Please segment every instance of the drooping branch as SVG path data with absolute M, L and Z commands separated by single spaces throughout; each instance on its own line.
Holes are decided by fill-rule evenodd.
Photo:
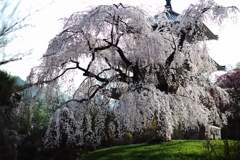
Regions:
M 103 87 L 107 86 L 108 82 L 105 82 L 107 83 L 103 83 L 102 85 L 94 85 L 97 87 L 94 92 L 90 94 L 87 98 L 84 98 L 80 100 L 74 100 L 80 103 L 89 101 L 90 100 L 97 94 L 99 90 L 105 88 Z
M 0 65 L 3 65 L 7 63 L 16 61 L 21 60 L 23 59 L 21 58 L 10 58 L 12 59 L 1 61 L 0 60 Z
M 19 86 L 18 92 L 21 91 L 22 91 L 31 87 L 38 85 L 46 84 L 54 81 L 63 76 L 67 71 L 77 69 L 77 67 L 69 67 L 71 68 L 66 68 L 62 73 L 52 79 L 43 81 L 39 81 L 35 83 L 29 83 L 24 85 L 20 87 Z

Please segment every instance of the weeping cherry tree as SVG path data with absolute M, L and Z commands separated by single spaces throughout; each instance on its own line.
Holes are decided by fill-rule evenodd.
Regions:
M 61 32 L 50 41 L 47 51 L 43 56 L 41 65 L 33 69 L 28 78 L 29 83 L 38 85 L 39 89 L 37 96 L 45 96 L 46 102 L 51 103 L 53 98 L 65 89 L 69 96 L 64 106 L 56 111 L 50 120 L 48 129 L 45 135 L 44 142 L 46 146 L 53 146 L 57 147 L 63 143 L 69 145 L 82 145 L 87 144 L 100 145 L 103 141 L 112 137 L 119 140 L 125 132 L 134 135 L 141 135 L 144 129 L 155 120 L 156 121 L 154 137 L 166 141 L 171 140 L 173 134 L 176 129 L 182 130 L 193 129 L 210 124 L 221 126 L 226 123 L 224 114 L 218 109 L 219 105 L 228 105 L 228 95 L 225 91 L 211 83 L 205 75 L 216 70 L 216 64 L 209 55 L 206 43 L 208 39 L 202 30 L 203 21 L 210 19 L 220 26 L 224 19 L 234 18 L 233 14 L 239 9 L 232 7 L 223 7 L 210 0 L 201 0 L 195 5 L 190 7 L 180 15 L 172 11 L 170 1 L 168 1 L 164 12 L 159 13 L 154 17 L 140 8 L 121 4 L 115 5 L 101 5 L 86 11 L 76 12 L 64 20 L 64 26 Z M 176 21 L 169 20 L 166 15 L 172 13 L 176 15 Z M 84 80 L 79 80 L 79 77 L 84 77 Z

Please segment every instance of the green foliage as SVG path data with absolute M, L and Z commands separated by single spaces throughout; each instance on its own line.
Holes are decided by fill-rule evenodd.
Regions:
M 156 136 L 157 120 L 155 116 L 149 123 L 148 122 L 145 128 L 144 127 L 141 133 L 138 133 L 134 134 L 133 139 L 133 143 L 139 143 L 152 142 L 152 141 L 157 139 L 160 138 Z
M 236 68 L 240 68 L 240 63 L 239 61 L 236 65 Z
M 146 138 L 148 142 L 153 141 L 151 140 L 157 137 L 155 137 L 156 135 L 157 121 L 156 116 L 152 121 L 152 122 L 147 125 L 147 126 L 143 131 L 144 135 Z
M 16 82 L 16 79 L 10 75 L 6 72 L 4 71 L 0 71 L 0 106 L 6 105 L 10 105 L 14 103 L 17 99 L 18 102 L 20 100 L 20 96 L 16 94 L 15 94 L 17 90 L 19 87 Z
M 26 103 L 24 104 L 27 106 L 22 107 L 21 112 L 19 115 L 19 127 L 20 125 L 19 134 L 25 135 L 25 141 L 27 141 L 33 143 L 35 140 L 40 139 L 42 140 L 42 137 L 46 131 L 48 124 L 50 118 L 56 110 L 60 107 L 64 100 L 63 97 L 59 97 L 55 96 L 54 101 L 49 105 L 46 104 L 46 100 L 44 98 L 40 98 L 36 100 L 34 105 L 31 104 L 32 97 L 27 94 L 22 96 L 24 97 L 23 98 Z M 30 93 L 31 91 L 34 95 L 36 91 L 36 88 L 30 88 Z
M 10 139 L 6 132 L 6 130 L 4 126 L 0 123 L 0 152 L 3 148 L 4 150 L 4 146 L 5 148 L 8 144 L 8 140 Z
M 131 133 L 124 133 L 122 137 L 122 143 L 125 144 L 131 144 L 133 140 L 133 137 Z
M 240 141 L 226 140 L 228 139 L 221 141 L 212 141 L 208 140 L 205 144 L 205 148 L 207 149 L 208 157 L 208 159 L 212 159 L 229 160 L 235 160 L 240 159 Z
M 49 119 L 51 115 L 49 113 L 48 109 L 40 99 L 38 102 L 37 101 L 33 107 L 27 106 L 24 111 L 19 118 L 20 120 L 20 129 L 19 133 L 24 134 L 28 136 L 30 136 L 37 133 L 42 130 L 45 130 L 48 124 Z

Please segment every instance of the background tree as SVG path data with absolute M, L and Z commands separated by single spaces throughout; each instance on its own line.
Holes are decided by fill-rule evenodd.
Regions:
M 217 79 L 216 83 L 227 91 L 231 97 L 231 104 L 226 108 L 220 108 L 223 110 L 229 112 L 229 118 L 230 124 L 229 122 L 228 138 L 235 138 L 239 139 L 239 131 L 240 107 L 240 68 L 236 68 L 232 70 L 231 70 L 226 73 L 222 75 L 217 77 Z
M 233 102 L 235 107 L 231 106 L 232 112 L 236 113 L 238 116 L 239 109 L 240 91 L 240 68 L 236 68 L 232 70 L 231 70 L 226 73 L 222 75 L 217 77 L 217 79 L 216 83 L 223 88 L 224 88 L 228 91 L 232 98 L 232 102 Z M 231 108 L 226 108 L 229 109 Z
M 16 78 L 3 71 L 0 71 L 0 129 L 1 127 L 0 134 L 0 149 L 2 149 L 7 146 L 10 142 L 11 138 L 13 138 L 11 134 L 7 131 L 12 130 L 16 130 L 17 128 L 17 122 L 18 120 L 16 115 L 15 110 L 21 98 L 20 94 L 16 92 L 18 91 L 19 86 L 16 82 Z
M 0 54 L 1 58 L 0 61 L 0 65 L 2 65 L 12 61 L 16 61 L 22 59 L 23 56 L 28 54 L 30 53 L 12 53 L 9 55 L 8 56 L 5 52 L 5 47 L 13 41 L 16 37 L 16 35 L 14 35 L 15 32 L 21 29 L 27 25 L 24 23 L 25 19 L 29 17 L 31 15 L 28 15 L 22 18 L 19 18 L 17 15 L 19 11 L 18 8 L 20 4 L 20 0 L 16 3 L 11 2 L 9 1 L 3 0 L 1 1 L 0 2 L 0 8 L 1 10 L 0 15 L 1 19 L 0 32 Z
M 24 140 L 22 141 L 27 142 L 32 144 L 30 145 L 34 145 L 34 142 L 37 140 L 41 139 L 43 135 L 46 130 L 48 123 L 48 121 L 51 116 L 52 115 L 47 106 L 44 105 L 44 101 L 42 100 L 38 100 L 38 101 L 32 108 L 28 107 L 24 107 L 24 110 L 20 113 L 19 118 L 19 122 L 20 126 L 19 129 L 19 134 L 24 136 Z M 31 114 L 35 113 L 34 114 L 34 115 Z
M 11 49 L 10 51 L 6 51 L 6 48 L 10 48 L 9 45 L 12 48 L 15 48 L 15 45 L 11 46 L 16 40 L 21 40 L 21 35 L 20 31 L 21 31 L 31 26 L 31 25 L 28 20 L 29 20 L 31 16 L 45 8 L 48 5 L 53 1 L 48 1 L 47 5 L 42 6 L 43 2 L 40 3 L 42 4 L 38 4 L 38 7 L 32 11 L 30 9 L 35 8 L 32 4 L 28 4 L 29 10 L 28 8 L 26 14 L 24 11 L 26 8 L 21 0 L 11 1 L 5 0 L 1 0 L 0 3 L 0 56 L 0 66 L 7 63 L 20 60 L 25 57 L 31 54 L 31 47 L 28 51 L 21 52 L 16 49 L 15 50 Z M 34 1 L 35 5 L 37 4 L 37 1 Z
M 30 87 L 24 90 L 23 90 L 21 95 L 25 102 L 24 104 L 22 103 L 19 104 L 18 109 L 19 128 L 18 131 L 19 135 L 21 135 L 23 139 L 22 142 L 25 143 L 32 145 L 40 145 L 43 134 L 45 133 L 48 126 L 48 122 L 50 118 L 57 109 L 63 107 L 61 106 L 66 99 L 66 95 L 63 96 L 65 97 L 58 96 L 54 96 L 56 97 L 52 99 L 51 104 L 46 102 L 45 100 L 40 97 L 38 97 L 38 99 L 34 101 L 34 104 L 32 104 L 32 99 L 37 98 L 34 96 L 38 93 L 38 89 L 35 87 Z M 44 90 L 43 93 L 44 95 Z
M 16 100 L 20 101 L 20 95 L 16 93 L 19 87 L 20 87 L 16 82 L 16 78 L 10 75 L 4 71 L 0 71 L 0 106 L 9 105 L 14 105 L 14 104 Z
M 240 63 L 239 61 L 236 65 L 236 68 L 240 68 Z
M 70 17 L 65 19 L 65 24 L 61 32 L 50 41 L 47 52 L 43 55 L 42 64 L 32 70 L 27 82 L 38 84 L 39 89 L 45 89 L 44 95 L 47 102 L 51 103 L 52 96 L 67 86 L 73 94 L 62 109 L 58 109 L 50 120 L 50 125 L 46 133 L 45 144 L 49 145 L 58 146 L 63 137 L 66 137 L 65 144 L 70 144 L 82 145 L 87 143 L 100 144 L 107 130 L 111 134 L 120 139 L 125 132 L 138 135 L 155 119 L 157 124 L 154 137 L 165 141 L 170 140 L 173 133 L 176 128 L 183 130 L 194 128 L 211 123 L 221 126 L 225 121 L 224 117 L 217 107 L 219 103 L 215 99 L 224 100 L 220 103 L 226 105 L 229 99 L 227 93 L 220 88 L 208 82 L 203 73 L 210 73 L 216 69 L 214 61 L 209 57 L 205 43 L 205 38 L 197 26 L 197 22 L 202 22 L 206 17 L 221 25 L 222 20 L 237 9 L 233 7 L 226 8 L 218 5 L 212 1 L 201 1 L 184 12 L 178 21 L 171 23 L 161 12 L 157 16 L 162 18 L 160 22 L 153 18 L 145 11 L 139 8 L 120 4 L 116 5 L 102 5 L 87 11 L 74 13 Z M 81 74 L 87 78 L 83 81 L 77 81 L 73 76 Z M 109 113 L 113 114 L 114 119 L 106 125 L 105 120 Z M 203 42 L 196 41 L 200 35 Z M 115 98 L 113 105 L 108 102 Z M 191 42 L 188 41 L 187 36 L 191 36 Z

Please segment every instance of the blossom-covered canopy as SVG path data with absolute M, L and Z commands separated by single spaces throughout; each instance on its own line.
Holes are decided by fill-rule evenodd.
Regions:
M 55 96 L 60 94 L 63 88 L 67 86 L 69 95 L 65 107 L 58 109 L 52 117 L 45 138 L 45 144 L 57 146 L 61 143 L 81 145 L 90 143 L 98 146 L 102 141 L 113 137 L 120 140 L 124 133 L 129 132 L 140 136 L 150 123 L 156 120 L 155 133 L 151 136 L 170 141 L 175 129 L 185 130 L 212 123 L 221 126 L 225 121 L 223 114 L 218 109 L 219 104 L 228 104 L 228 95 L 225 91 L 208 81 L 205 75 L 217 69 L 214 62 L 210 56 L 205 43 L 206 37 L 201 42 L 197 41 L 198 34 L 191 34 L 198 30 L 196 22 L 201 22 L 207 17 L 221 22 L 223 18 L 227 18 L 229 13 L 228 9 L 218 5 L 212 1 L 201 1 L 183 13 L 179 22 L 173 25 L 167 20 L 161 21 L 161 24 L 152 25 L 151 16 L 145 11 L 140 8 L 121 4 L 115 5 L 100 5 L 88 11 L 77 12 L 65 19 L 62 31 L 51 40 L 47 50 L 42 59 L 42 64 L 38 67 L 33 69 L 28 81 L 38 84 L 44 94 L 46 101 L 50 103 Z M 81 73 L 86 79 L 76 84 L 76 79 Z M 192 35 L 191 43 L 187 40 L 186 35 Z

